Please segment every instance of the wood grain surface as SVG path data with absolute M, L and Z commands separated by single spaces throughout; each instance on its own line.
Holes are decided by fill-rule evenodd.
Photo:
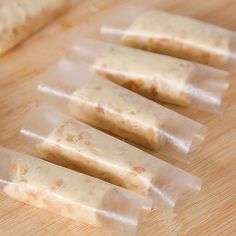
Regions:
M 171 220 L 161 218 L 157 212 L 153 211 L 140 230 L 140 236 L 173 236 L 178 235 L 197 236 L 236 236 L 236 101 L 236 77 L 231 75 L 231 87 L 227 95 L 228 107 L 224 115 L 215 115 L 204 112 L 172 108 L 206 125 L 209 131 L 204 147 L 192 164 L 188 166 L 174 161 L 170 162 L 202 178 L 203 182 L 203 189 L 199 196 L 186 206 L 182 210 L 178 216 Z M 51 63 L 66 52 L 66 40 L 64 36 L 71 31 L 93 36 L 101 18 L 106 12 L 111 11 L 115 4 L 121 4 L 125 2 L 120 0 L 89 0 L 83 1 L 70 12 L 16 48 L 0 59 L 0 145 L 20 151 L 26 151 L 19 137 L 18 133 L 25 116 L 33 106 L 41 104 L 35 90 L 35 75 L 45 69 Z M 50 236 L 54 235 L 59 236 L 98 236 L 109 235 L 102 230 L 63 218 L 10 199 L 0 195 L 0 236 Z M 236 31 L 236 0 L 160 0 L 156 2 L 157 7 L 171 12 L 189 16 L 219 25 Z

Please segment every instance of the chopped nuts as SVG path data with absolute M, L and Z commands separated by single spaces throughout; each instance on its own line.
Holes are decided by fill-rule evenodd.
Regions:
M 28 168 L 24 167 L 21 165 L 19 165 L 19 170 L 21 175 L 26 175 L 28 172 Z
M 11 168 L 11 171 L 14 173 L 18 172 L 17 171 L 17 164 L 13 164 Z
M 144 168 L 140 167 L 134 167 L 133 170 L 137 175 L 141 174 L 146 170 Z
M 91 137 L 88 132 L 82 131 L 79 136 L 81 139 L 87 139 L 91 138 Z
M 97 105 L 95 109 L 96 111 L 97 112 L 104 113 L 104 108 L 102 108 L 102 107 L 98 105 L 98 107 Z
M 65 182 L 61 179 L 59 179 L 56 181 L 55 182 L 51 188 L 53 191 L 56 191 L 60 189 L 64 183 Z

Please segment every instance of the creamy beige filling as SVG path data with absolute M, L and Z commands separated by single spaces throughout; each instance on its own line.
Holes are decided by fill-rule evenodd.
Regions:
M 69 110 L 71 115 L 89 124 L 136 143 L 150 149 L 156 150 L 163 145 L 163 138 L 160 132 L 160 128 L 163 124 L 166 118 L 168 112 L 161 106 L 122 87 L 102 78 L 97 78 L 90 81 L 83 86 L 82 86 L 72 94 L 69 104 Z
M 151 10 L 139 15 L 125 32 L 121 40 L 125 44 L 127 45 L 161 53 L 195 61 L 206 64 L 218 67 L 223 67 L 228 63 L 230 50 L 229 45 L 230 38 L 227 31 L 211 25 L 189 18 L 166 13 L 161 11 Z
M 49 0 L 45 1 L 33 0 L 0 0 L 0 54 L 5 52 L 36 31 L 47 23 L 54 18 L 68 9 L 68 8 L 74 0 Z
M 109 48 L 101 55 L 96 59 L 93 65 L 93 69 L 99 74 L 123 86 L 149 98 L 156 101 L 162 101 L 179 105 L 183 105 L 186 106 L 190 104 L 190 99 L 187 93 L 187 84 L 190 77 L 194 75 L 195 68 L 193 63 L 169 57 L 130 48 L 114 46 Z
M 111 186 L 88 176 L 83 175 L 49 163 L 40 160 L 27 158 L 27 160 L 21 159 L 12 165 L 12 182 L 6 185 L 4 189 L 4 192 L 11 197 L 18 200 L 32 205 L 41 208 L 57 213 L 75 220 L 80 220 L 84 222 L 87 222 L 93 225 L 98 225 L 99 221 L 97 215 L 97 211 L 102 204 L 106 194 L 111 188 Z
M 148 196 L 150 187 L 154 179 L 156 178 L 158 169 L 163 167 L 157 161 L 146 153 L 99 131 L 81 123 L 76 122 L 72 120 L 67 120 L 53 130 L 49 135 L 45 141 L 37 145 L 37 149 L 42 156 L 43 157 L 51 162 L 82 172 L 128 189 L 133 190 L 140 194 Z M 161 180 L 159 184 L 161 186 Z

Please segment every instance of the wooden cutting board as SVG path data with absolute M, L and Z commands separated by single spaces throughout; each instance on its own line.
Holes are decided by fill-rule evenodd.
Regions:
M 224 115 L 213 115 L 209 113 L 178 109 L 178 111 L 194 119 L 203 123 L 208 127 L 209 133 L 203 149 L 198 155 L 197 159 L 189 166 L 173 161 L 172 163 L 202 178 L 203 182 L 203 189 L 199 196 L 190 204 L 184 208 L 176 218 L 171 220 L 161 218 L 154 210 L 141 228 L 140 235 L 145 236 L 154 236 L 158 235 L 165 236 L 185 235 L 190 236 L 236 236 L 236 101 L 236 78 L 232 75 L 230 92 L 226 95 L 229 106 Z M 100 18 L 115 5 L 127 1 L 111 0 L 88 0 L 82 2 L 70 12 L 21 45 L 16 48 L 0 59 L 0 145 L 20 151 L 25 151 L 19 137 L 18 133 L 25 116 L 33 106 L 39 105 L 40 101 L 35 92 L 35 86 L 36 80 L 32 78 L 44 69 L 57 58 L 63 55 L 66 50 L 64 34 L 75 30 L 79 33 L 94 36 Z M 0 195 L 0 236 L 7 236 L 37 236 L 65 235 L 72 236 L 76 235 L 83 236 L 97 236 L 110 235 L 99 229 L 66 219 L 15 201 Z M 236 0 L 160 0 L 155 2 L 159 9 L 193 17 L 213 23 L 236 31 Z

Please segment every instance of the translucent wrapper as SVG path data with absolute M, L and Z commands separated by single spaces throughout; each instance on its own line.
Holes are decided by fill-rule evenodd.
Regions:
M 186 201 L 193 195 L 199 192 L 201 188 L 201 180 L 180 169 L 146 153 L 143 151 L 85 124 L 46 107 L 42 107 L 32 111 L 24 126 L 21 130 L 21 134 L 24 136 L 32 151 L 36 150 L 43 158 L 49 161 L 90 175 L 136 192 L 139 194 L 152 198 L 155 208 L 165 213 L 172 212 Z
M 102 76 L 118 84 L 142 95 L 155 101 L 159 101 L 166 102 L 187 107 L 191 107 L 205 110 L 213 112 L 221 112 L 226 105 L 223 101 L 224 95 L 229 86 L 228 78 L 229 74 L 221 70 L 195 63 L 171 57 L 128 47 L 121 46 L 87 38 L 80 38 L 76 37 L 75 42 L 73 42 L 71 47 L 73 52 L 81 59 L 91 66 L 92 70 L 98 75 Z
M 133 235 L 138 227 L 140 219 L 147 214 L 151 207 L 151 200 L 134 193 L 97 179 L 50 163 L 40 159 L 14 152 L 4 148 L 0 148 L 0 187 L 2 192 L 15 199 L 37 207 L 42 208 L 69 218 L 87 223 L 96 226 L 103 226 L 121 235 Z
M 190 153 L 198 148 L 203 141 L 206 131 L 204 126 L 196 122 L 170 110 L 150 100 L 120 86 L 108 80 L 96 76 L 83 66 L 68 60 L 62 60 L 41 76 L 42 82 L 38 84 L 38 89 L 43 95 L 44 101 L 65 112 L 66 111 L 74 117 L 91 125 L 149 149 L 155 151 L 159 151 L 165 154 L 184 161 L 189 160 Z
M 122 43 L 129 46 L 182 58 L 217 67 L 226 69 L 232 71 L 236 71 L 236 38 L 235 33 L 226 29 L 190 18 L 161 11 L 155 9 L 155 6 L 134 4 L 136 5 L 126 4 L 122 7 L 118 8 L 110 14 L 104 18 L 103 24 L 101 28 L 101 33 L 106 39 Z
M 80 0 L 49 0 L 45 1 L 31 0 L 8 0 L 6 1 L 1 1 L 0 10 L 0 36 L 1 34 L 0 43 L 0 54 L 4 53 L 25 39 L 44 26 L 52 20 L 58 16 L 63 13 Z

